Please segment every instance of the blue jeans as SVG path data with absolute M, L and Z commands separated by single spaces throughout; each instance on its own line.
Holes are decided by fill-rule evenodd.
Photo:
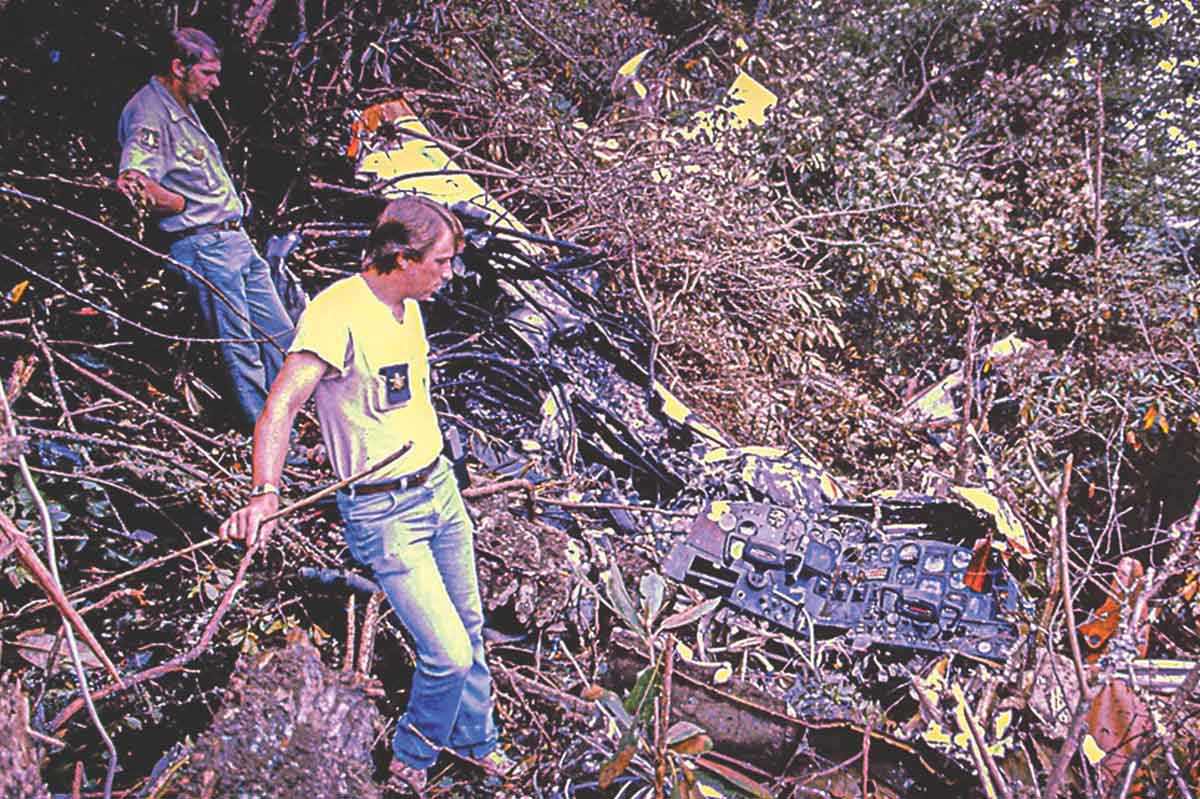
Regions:
M 293 325 L 276 292 L 267 263 L 261 258 L 245 232 L 239 230 L 197 234 L 177 241 L 170 248 L 171 257 L 189 267 L 226 295 L 224 300 L 189 272 L 183 274 L 195 295 L 210 335 L 223 340 L 219 347 L 230 376 L 236 400 L 249 423 L 252 427 L 263 408 L 268 391 L 282 364 L 284 354 L 293 336 Z
M 497 738 L 492 709 L 492 681 L 486 662 L 482 636 L 483 618 L 473 547 L 474 526 L 468 515 L 448 461 L 442 457 L 427 483 L 413 488 L 354 497 L 344 490 L 338 493 L 338 506 L 346 525 L 345 538 L 354 558 L 371 569 L 377 582 L 386 593 L 394 611 L 413 639 L 417 662 L 407 709 L 399 720 L 392 744 L 395 757 L 416 768 L 429 768 L 443 746 L 471 758 L 483 758 L 496 747 Z

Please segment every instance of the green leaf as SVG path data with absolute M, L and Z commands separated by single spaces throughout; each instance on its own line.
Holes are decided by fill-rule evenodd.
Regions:
M 687 756 L 697 756 L 708 752 L 713 749 L 713 741 L 706 733 L 700 733 L 670 746 L 670 750 L 677 754 Z
M 693 606 L 671 616 L 664 620 L 659 629 L 664 631 L 687 625 L 715 610 L 721 601 L 721 597 L 715 597 Z
M 106 499 L 94 499 L 86 502 L 86 510 L 88 515 L 94 519 L 101 519 L 111 515 L 112 510 L 111 505 Z
M 633 630 L 643 635 L 647 634 L 646 629 L 637 615 L 634 604 L 629 594 L 628 589 L 615 557 L 613 557 L 608 582 L 609 596 L 615 609 L 625 623 Z
M 635 716 L 644 724 L 649 722 L 655 709 L 653 700 L 658 694 L 661 688 L 661 679 L 655 664 L 647 667 L 640 672 L 634 686 L 624 701 L 624 706 L 627 711 Z
M 618 724 L 624 730 L 629 730 L 634 724 L 634 719 L 626 709 L 621 700 L 614 692 L 605 690 L 600 699 L 601 705 L 612 713 Z
M 640 587 L 643 603 L 646 613 L 647 624 L 652 624 L 662 607 L 665 593 L 665 583 L 662 577 L 656 572 L 648 571 L 643 576 L 640 582 Z
M 672 725 L 668 731 L 667 736 L 667 746 L 675 744 L 705 732 L 702 728 L 692 722 L 684 721 L 679 721 Z
M 707 759 L 699 759 L 698 764 L 702 770 L 717 777 L 740 791 L 744 792 L 757 799 L 773 799 L 772 794 L 764 787 L 756 781 L 737 771 Z
M 602 765 L 598 777 L 598 785 L 602 790 L 608 788 L 612 782 L 627 770 L 638 748 L 638 742 L 636 736 L 627 731 L 622 737 L 620 747 L 613 757 Z

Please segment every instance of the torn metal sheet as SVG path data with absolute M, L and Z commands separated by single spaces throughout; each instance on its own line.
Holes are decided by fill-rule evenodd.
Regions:
M 911 421 L 921 421 L 937 424 L 947 424 L 959 421 L 960 394 L 965 381 L 962 368 L 946 376 L 936 383 L 921 391 L 905 403 L 902 418 Z M 991 345 L 983 355 L 985 371 L 1013 358 L 1029 352 L 1037 347 L 1033 343 L 1011 335 Z
M 1007 503 L 984 489 L 976 487 L 953 486 L 949 489 L 961 506 L 974 512 L 1000 535 L 1000 539 L 992 542 L 993 549 L 1002 552 L 1012 551 L 1025 558 L 1032 557 L 1033 551 L 1023 525 Z M 906 501 L 912 503 L 945 504 L 944 500 L 918 495 L 908 495 L 895 491 L 880 491 L 874 495 L 890 501 Z

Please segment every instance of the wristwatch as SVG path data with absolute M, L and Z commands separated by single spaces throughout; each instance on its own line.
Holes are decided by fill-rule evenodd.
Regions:
M 275 485 L 268 482 L 253 486 L 248 495 L 248 499 L 252 499 L 269 494 L 279 495 L 279 490 Z

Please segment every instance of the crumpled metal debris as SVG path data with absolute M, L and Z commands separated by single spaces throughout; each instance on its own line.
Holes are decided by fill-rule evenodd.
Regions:
M 746 635 L 741 660 L 761 663 L 765 686 L 786 699 L 794 716 L 875 731 L 899 746 L 918 747 L 982 775 L 984 758 L 1008 758 L 1023 708 L 999 703 L 988 689 L 1026 643 L 1032 613 L 1011 571 L 1034 553 L 1021 523 L 1002 500 L 982 488 L 952 487 L 944 497 L 886 493 L 858 500 L 804 452 L 772 447 L 741 447 L 688 407 L 652 376 L 650 332 L 640 320 L 617 315 L 603 298 L 609 261 L 605 253 L 531 233 L 458 167 L 439 145 L 436 134 L 400 99 L 367 110 L 355 126 L 351 148 L 361 177 L 387 196 L 416 191 L 452 206 L 465 226 L 467 245 L 454 282 L 429 312 L 436 397 L 462 420 L 459 428 L 474 456 L 493 472 L 537 482 L 565 475 L 588 478 L 600 488 L 581 498 L 654 505 L 695 514 L 690 525 L 611 510 L 612 532 L 660 547 L 669 577 L 726 600 L 723 622 L 762 633 Z M 1039 659 L 1029 707 L 1052 735 L 1064 729 L 1077 698 L 1071 694 L 1071 672 L 1057 656 Z M 903 419 L 935 428 L 956 423 L 965 376 L 959 369 L 910 400 Z M 697 124 L 739 126 L 757 121 L 774 99 L 739 74 L 740 94 L 730 109 Z M 983 352 L 982 371 L 1030 352 L 1034 345 L 1011 336 Z M 531 586 L 515 584 L 494 598 L 526 622 L 538 615 L 520 593 Z M 1139 661 L 1147 685 L 1181 680 L 1179 668 Z M 570 515 L 549 512 L 539 522 L 564 531 L 578 524 Z M 730 679 L 730 662 L 708 662 L 716 682 Z M 636 84 L 636 58 L 627 71 Z
M 920 391 L 905 403 L 902 418 L 909 421 L 924 421 L 935 425 L 953 423 L 959 421 L 961 400 L 959 396 L 965 384 L 964 368 L 958 368 L 932 385 Z M 1037 345 L 1014 335 L 1010 335 L 990 345 L 982 355 L 982 361 L 987 371 L 1013 358 L 1019 357 L 1035 349 Z

